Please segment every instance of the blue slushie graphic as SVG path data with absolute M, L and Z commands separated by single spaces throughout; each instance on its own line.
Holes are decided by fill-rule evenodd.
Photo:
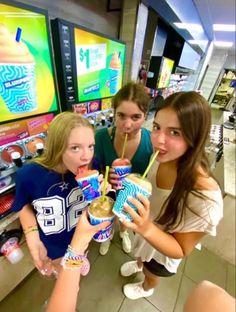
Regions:
M 35 66 L 35 62 L 25 43 L 20 42 L 20 33 L 18 30 L 16 38 L 8 30 L 3 24 L 0 24 L 0 95 L 5 103 L 10 113 L 16 114 L 27 113 L 37 109 L 36 96 Z
M 110 92 L 111 94 L 115 94 L 118 90 L 119 83 L 120 77 L 121 64 L 119 54 L 116 52 L 114 52 L 111 59 L 109 68 L 109 72 L 110 78 L 109 76 L 110 82 Z

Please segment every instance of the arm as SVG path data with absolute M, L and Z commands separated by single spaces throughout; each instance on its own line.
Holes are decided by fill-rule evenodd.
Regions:
M 62 267 L 61 269 L 50 299 L 46 312 L 74 312 L 76 308 L 77 294 L 79 290 L 80 273 L 80 269 L 76 269 L 72 270 L 68 269 Z M 84 255 L 90 241 L 95 233 L 104 228 L 109 226 L 110 222 L 105 222 L 94 226 L 90 225 L 87 218 L 85 210 L 82 214 L 76 227 L 76 229 L 71 242 L 71 247 L 76 250 L 77 254 Z
M 139 198 L 140 202 L 133 198 L 128 198 L 129 202 L 135 205 L 138 210 L 138 214 L 127 204 L 124 205 L 125 210 L 132 216 L 134 222 L 129 222 L 122 220 L 120 221 L 128 228 L 129 228 L 143 236 L 153 247 L 162 253 L 169 257 L 179 259 L 189 255 L 196 245 L 206 233 L 200 232 L 176 233 L 171 234 L 166 232 L 161 229 L 149 219 L 150 208 L 150 204 L 148 199 L 141 195 L 137 198 Z
M 41 273 L 45 273 L 46 272 L 42 271 L 45 263 L 48 262 L 47 251 L 40 239 L 38 230 L 36 229 L 38 228 L 36 218 L 32 208 L 29 204 L 26 204 L 19 213 L 19 216 L 21 224 L 25 233 L 26 242 L 36 267 Z
M 190 294 L 187 299 L 184 306 L 184 312 L 206 312 L 210 311 L 219 312 L 225 311 L 230 312 L 235 312 L 235 299 L 231 296 L 222 288 L 208 281 L 203 281 L 199 284 L 198 284 Z

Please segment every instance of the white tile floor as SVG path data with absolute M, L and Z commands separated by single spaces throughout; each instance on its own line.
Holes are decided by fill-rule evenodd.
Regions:
M 235 267 L 213 253 L 205 249 L 200 250 L 195 250 L 187 259 L 183 261 L 176 275 L 168 278 L 163 278 L 151 297 L 134 301 L 128 299 L 124 297 L 122 290 L 123 285 L 132 281 L 137 281 L 142 279 L 142 272 L 134 277 L 125 278 L 120 276 L 119 271 L 121 264 L 130 259 L 130 256 L 123 253 L 119 236 L 117 231 L 107 256 L 100 256 L 98 252 L 99 244 L 92 241 L 90 248 L 89 257 L 91 264 L 91 270 L 88 276 L 81 281 L 79 297 L 78 298 L 77 311 L 82 312 L 145 312 L 182 312 L 184 303 L 188 294 L 198 282 L 204 279 L 209 280 L 224 288 L 231 294 L 235 296 Z M 34 271 L 31 275 L 26 278 L 11 294 L 0 303 L 0 312 L 42 312 L 43 303 L 50 295 L 53 285 L 53 281 L 40 276 L 38 272 Z

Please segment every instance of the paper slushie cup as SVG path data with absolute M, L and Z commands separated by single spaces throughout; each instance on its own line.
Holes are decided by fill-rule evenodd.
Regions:
M 75 178 L 78 184 L 81 189 L 83 194 L 86 201 L 90 202 L 101 195 L 99 189 L 100 185 L 98 177 L 99 176 L 99 172 L 96 170 L 87 170 L 87 171 L 79 173 L 77 175 Z
M 35 62 L 33 57 L 25 43 L 16 41 L 14 35 L 2 24 L 0 24 L 0 95 L 5 103 L 10 113 L 17 114 L 30 112 L 37 109 L 36 94 L 35 69 Z
M 130 174 L 124 178 L 122 185 L 123 188 L 119 191 L 116 201 L 113 208 L 113 212 L 120 218 L 122 218 L 128 221 L 132 221 L 132 217 L 125 211 L 123 207 L 124 205 L 127 201 L 127 197 L 130 196 L 136 198 L 137 198 L 137 193 L 140 193 L 146 197 L 150 196 L 152 192 L 152 186 L 150 182 L 145 178 L 137 174 Z M 136 211 L 137 211 L 136 207 L 131 204 L 132 203 L 127 203 Z
M 113 206 L 115 201 L 111 198 L 107 196 L 105 196 L 103 201 L 102 202 L 102 197 L 97 198 L 91 202 L 91 203 L 88 209 L 88 213 L 90 222 L 92 225 L 96 225 L 102 223 L 100 222 L 110 221 L 111 223 L 108 227 L 98 232 L 94 235 L 93 239 L 98 242 L 103 242 L 109 239 L 112 234 L 112 229 L 114 221 L 115 216 L 112 211 Z
M 122 181 L 125 177 L 126 176 L 131 173 L 131 170 L 132 166 L 129 160 L 125 158 L 119 158 L 115 160 L 114 160 L 111 166 L 114 169 L 114 173 L 118 175 L 119 175 L 119 181 Z
M 118 90 L 118 86 L 120 77 L 121 64 L 119 54 L 116 52 L 114 52 L 111 59 L 109 67 L 110 83 L 110 92 L 111 94 L 115 94 Z

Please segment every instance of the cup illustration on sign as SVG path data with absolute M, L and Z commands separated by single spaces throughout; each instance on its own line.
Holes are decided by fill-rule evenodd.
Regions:
M 114 52 L 112 55 L 112 56 L 109 67 L 110 91 L 111 94 L 115 94 L 118 90 L 118 87 L 119 83 L 121 66 L 120 55 L 118 52 Z
M 37 109 L 36 96 L 35 69 L 35 61 L 26 44 L 20 41 L 21 35 L 21 28 L 18 28 L 15 36 L 2 24 L 0 24 L 0 95 L 4 101 L 10 113 L 16 114 L 27 113 Z

